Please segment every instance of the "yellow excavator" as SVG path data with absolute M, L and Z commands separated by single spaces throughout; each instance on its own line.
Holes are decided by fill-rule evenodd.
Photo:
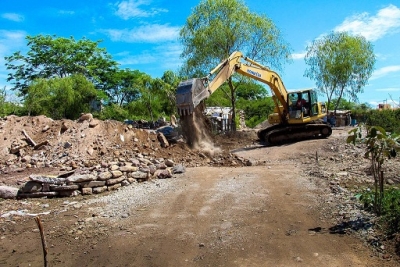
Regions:
M 326 115 L 326 106 L 318 101 L 317 94 L 313 89 L 309 89 L 293 91 L 288 92 L 285 87 L 280 77 L 277 73 L 247 57 L 243 56 L 242 52 L 236 51 L 216 67 L 205 78 L 195 78 L 183 81 L 178 85 L 176 99 L 178 114 L 182 117 L 191 115 L 197 106 L 210 96 L 214 92 L 235 73 L 243 75 L 259 81 L 268 85 L 273 93 L 272 97 L 275 104 L 274 113 L 269 115 L 268 122 L 272 126 L 259 130 L 257 134 L 259 139 L 269 145 L 274 145 L 289 142 L 315 138 L 325 138 L 331 135 L 332 131 L 331 127 L 327 124 L 323 123 L 323 119 Z

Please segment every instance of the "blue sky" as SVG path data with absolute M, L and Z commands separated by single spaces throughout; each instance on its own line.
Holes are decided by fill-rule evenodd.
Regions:
M 0 7 L 0 88 L 11 88 L 6 79 L 8 73 L 4 65 L 4 56 L 8 56 L 17 51 L 26 52 L 27 48 L 25 38 L 28 35 L 34 36 L 39 34 L 66 37 L 72 36 L 77 40 L 85 37 L 93 41 L 102 40 L 100 47 L 104 47 L 113 58 L 120 63 L 121 68 L 137 69 L 158 78 L 167 70 L 177 70 L 180 65 L 181 46 L 177 41 L 179 30 L 200 0 L 127 0 L 123 1 L 103 0 L 92 1 L 64 0 L 2 0 Z M 267 15 L 281 31 L 286 41 L 290 43 L 293 50 L 293 63 L 287 64 L 280 74 L 288 90 L 315 87 L 315 82 L 303 76 L 306 66 L 304 62 L 305 48 L 315 39 L 333 31 L 347 31 L 365 36 L 373 45 L 377 60 L 374 72 L 363 92 L 359 95 L 360 103 L 368 102 L 374 106 L 385 101 L 390 104 L 398 104 L 400 97 L 400 1 L 352 0 L 288 1 L 245 0 L 245 3 L 252 12 Z

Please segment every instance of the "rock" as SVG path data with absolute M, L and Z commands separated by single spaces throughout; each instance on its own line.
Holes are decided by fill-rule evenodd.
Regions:
M 42 132 L 45 132 L 49 130 L 50 128 L 50 126 L 48 125 L 46 125 L 42 128 Z
M 123 186 L 127 186 L 131 184 L 130 183 L 126 178 L 125 180 L 121 181 L 121 185 Z
M 92 195 L 93 193 L 93 189 L 88 187 L 89 188 L 82 188 L 82 195 Z
M 167 167 L 168 166 L 164 163 L 158 163 L 160 164 L 156 164 L 156 168 L 159 169 L 166 169 Z
M 111 164 L 111 166 L 109 168 L 110 171 L 114 171 L 119 169 L 119 165 L 118 167 L 117 163 L 113 164 Z
M 106 181 L 89 181 L 85 182 L 82 182 L 78 184 L 83 188 L 86 188 L 101 187 L 105 185 L 106 183 Z
M 154 175 L 156 177 L 159 179 L 171 178 L 172 176 L 171 172 L 168 170 L 157 170 Z
M 93 155 L 94 150 L 93 147 L 89 147 L 87 150 L 87 152 L 89 155 Z
M 172 173 L 174 174 L 185 173 L 186 169 L 185 168 L 182 164 L 178 164 L 172 168 Z
M 107 190 L 107 186 L 103 186 L 101 187 L 96 187 L 92 188 L 92 192 L 95 194 L 97 194 L 105 192 Z
M 139 171 L 135 172 L 132 172 L 130 175 L 130 177 L 137 179 L 147 179 L 148 177 L 148 173 L 143 172 Z
M 123 174 L 120 170 L 113 170 L 115 171 L 111 171 L 112 177 L 115 178 L 121 177 Z
M 31 156 L 27 155 L 25 155 L 25 156 L 21 158 L 21 162 L 25 162 L 30 163 L 32 158 Z
M 396 183 L 391 179 L 387 179 L 386 183 L 389 185 L 393 185 Z
M 6 186 L 0 186 L 0 198 L 7 199 L 15 199 L 17 197 L 19 189 L 14 187 Z
M 67 178 L 66 177 L 66 182 L 69 183 L 77 183 L 89 181 L 93 181 L 96 180 L 96 176 L 89 174 L 84 174 L 80 175 L 73 175 Z
M 158 134 L 157 132 L 157 138 L 161 145 L 161 147 L 165 148 L 169 146 L 169 143 L 163 133 L 159 132 Z
M 138 159 L 134 158 L 135 159 L 130 159 L 130 161 L 132 164 L 132 166 L 139 167 L 140 165 L 140 161 Z
M 121 177 L 107 180 L 106 183 L 106 185 L 113 185 L 119 183 L 121 183 L 124 179 L 125 181 L 126 177 L 122 176 Z
M 257 161 L 252 159 L 248 159 L 247 161 L 246 159 L 246 166 L 255 166 L 259 163 Z
M 20 188 L 21 192 L 25 193 L 36 192 L 40 192 L 42 189 L 42 183 L 34 181 L 28 181 Z
M 71 185 L 50 185 L 50 191 L 73 191 L 79 189 L 79 185 L 73 184 Z
M 64 145 L 65 150 L 66 149 L 72 147 L 72 144 L 69 142 L 65 142 Z
M 90 120 L 89 127 L 92 128 L 96 127 L 99 123 L 98 121 L 93 119 L 91 122 Z
M 108 192 L 109 191 L 112 191 L 117 189 L 121 187 L 121 184 L 119 183 L 117 184 L 115 184 L 107 187 Z
M 64 184 L 66 179 L 64 178 L 52 177 L 48 176 L 36 175 L 30 175 L 29 178 L 32 181 L 43 183 L 52 184 L 56 184 L 60 185 Z
M 86 120 L 90 122 L 91 121 L 93 120 L 93 115 L 90 113 L 81 113 L 81 115 L 78 119 L 78 122 L 86 121 Z
M 155 175 L 154 174 L 158 168 L 154 165 L 150 165 L 149 168 L 149 172 L 151 175 Z
M 138 170 L 138 167 L 129 165 L 127 166 L 122 166 L 118 169 L 122 172 L 133 172 Z
M 61 124 L 60 132 L 61 134 L 65 132 L 69 129 L 69 127 L 64 120 Z
M 101 173 L 98 177 L 98 180 L 103 181 L 107 180 L 113 177 L 112 173 L 108 171 L 106 172 Z
M 174 164 L 173 160 L 169 159 L 166 159 L 165 162 L 166 166 L 169 167 L 173 167 L 174 165 Z

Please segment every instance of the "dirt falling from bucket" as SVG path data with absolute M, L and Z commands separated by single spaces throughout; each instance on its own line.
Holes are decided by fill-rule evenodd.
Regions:
M 200 104 L 197 106 L 192 114 L 183 116 L 181 118 L 181 123 L 182 131 L 187 143 L 192 149 L 196 149 L 201 151 L 212 156 L 217 153 L 221 152 L 219 148 L 215 147 L 212 141 L 211 132 L 211 126 L 209 122 L 203 113 L 204 106 Z

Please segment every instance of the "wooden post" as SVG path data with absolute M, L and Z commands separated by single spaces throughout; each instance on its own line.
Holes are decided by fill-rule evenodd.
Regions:
M 47 245 L 45 239 L 44 233 L 43 226 L 39 217 L 38 216 L 34 218 L 38 226 L 40 232 L 42 244 L 44 260 L 44 267 L 47 267 L 47 250 L 48 252 Z

